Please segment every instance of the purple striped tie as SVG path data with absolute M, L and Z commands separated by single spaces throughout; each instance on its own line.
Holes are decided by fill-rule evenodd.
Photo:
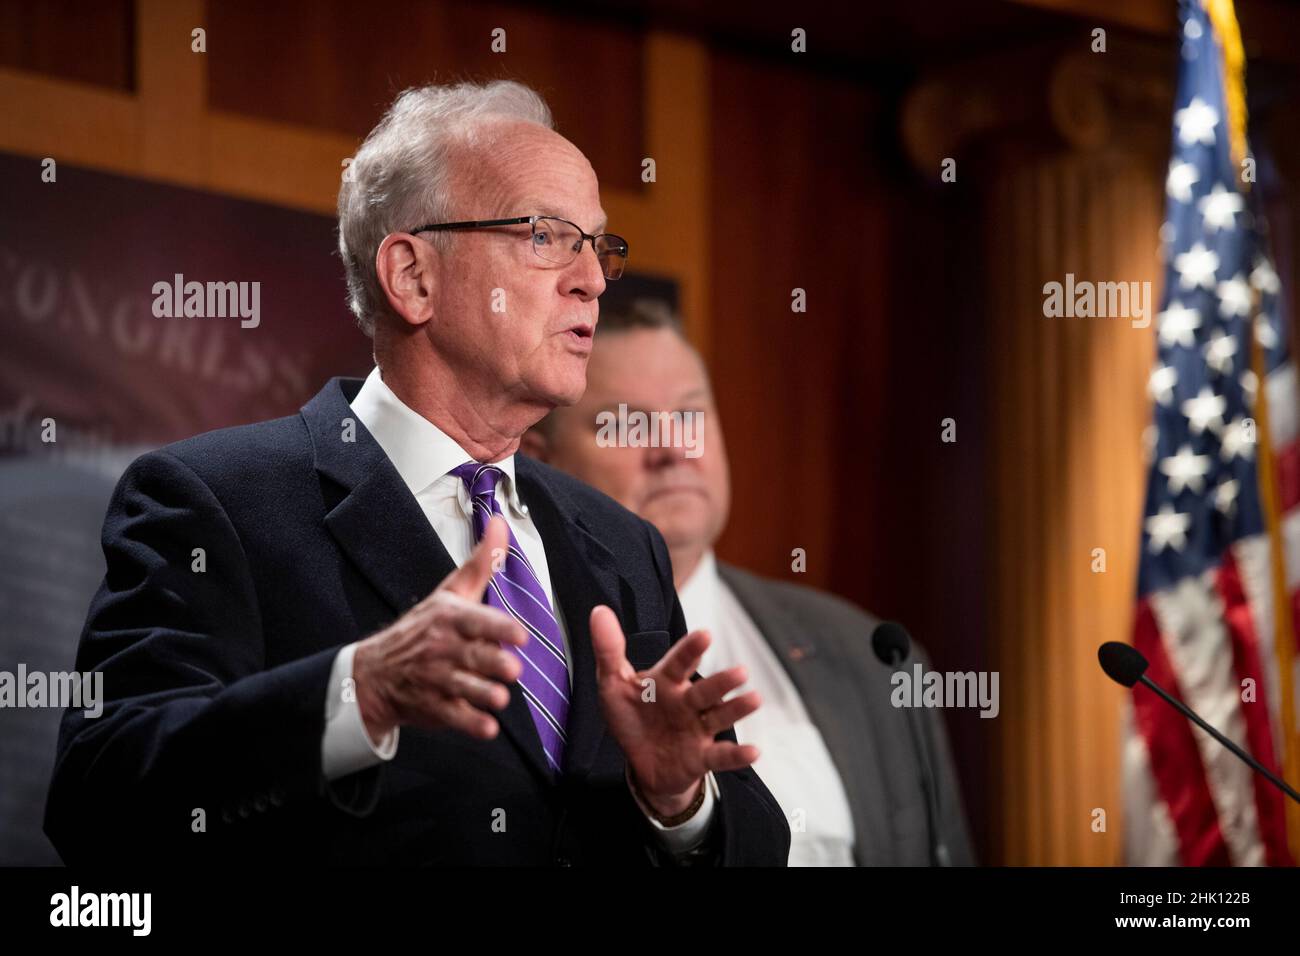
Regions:
M 529 632 L 530 639 L 524 647 L 509 646 L 522 660 L 523 670 L 518 681 L 535 722 L 548 763 L 557 774 L 563 762 L 570 691 L 563 636 L 546 594 L 527 558 L 510 529 L 507 555 L 503 565 L 492 574 L 484 602 L 508 613 Z M 494 496 L 501 470 L 491 465 L 469 462 L 451 471 L 465 483 L 472 500 L 475 543 L 481 540 L 491 516 L 503 514 Z

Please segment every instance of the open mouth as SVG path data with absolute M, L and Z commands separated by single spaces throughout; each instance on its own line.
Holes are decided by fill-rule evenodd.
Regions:
M 591 351 L 593 342 L 594 324 L 581 324 L 570 328 L 562 334 L 573 350 L 585 354 Z

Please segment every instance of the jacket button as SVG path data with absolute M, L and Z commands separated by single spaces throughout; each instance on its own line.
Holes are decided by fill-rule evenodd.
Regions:
M 259 795 L 254 798 L 253 805 L 254 809 L 259 813 L 265 812 L 267 808 L 267 800 L 261 795 Z
M 247 818 L 250 813 L 250 807 L 247 800 L 241 800 L 238 809 L 238 813 L 241 818 Z

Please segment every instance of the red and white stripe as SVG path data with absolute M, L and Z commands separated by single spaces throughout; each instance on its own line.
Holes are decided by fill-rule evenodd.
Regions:
M 1148 675 L 1276 773 L 1280 773 L 1281 735 L 1295 730 L 1294 716 L 1285 722 L 1281 713 L 1282 693 L 1275 642 L 1273 590 L 1269 538 L 1265 533 L 1236 541 L 1218 567 L 1139 601 L 1133 643 L 1150 661 Z M 1134 690 L 1123 762 L 1126 803 L 1126 859 L 1133 865 L 1290 865 L 1282 793 L 1144 686 Z M 1280 528 L 1293 622 L 1300 622 L 1300 401 L 1295 367 L 1288 363 L 1267 376 L 1265 387 L 1279 494 Z

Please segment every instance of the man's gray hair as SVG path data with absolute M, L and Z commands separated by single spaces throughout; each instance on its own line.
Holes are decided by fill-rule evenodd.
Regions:
M 377 319 L 385 310 L 385 299 L 374 265 L 378 247 L 387 234 L 446 219 L 452 212 L 451 162 L 456 149 L 475 145 L 481 128 L 499 120 L 519 120 L 555 129 L 551 113 L 540 94 L 515 81 L 498 80 L 480 84 L 471 82 L 406 89 L 399 95 L 347 165 L 338 197 L 339 251 L 344 264 L 349 294 L 349 305 L 363 331 L 372 337 Z M 445 236 L 435 233 L 435 242 L 446 242 Z

